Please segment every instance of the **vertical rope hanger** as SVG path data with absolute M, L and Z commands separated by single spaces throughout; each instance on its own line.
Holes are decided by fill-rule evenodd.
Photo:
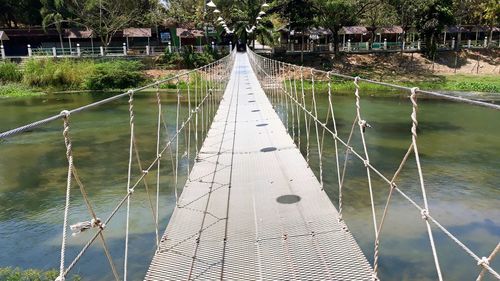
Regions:
M 315 129 L 317 142 L 317 146 L 319 162 L 319 171 L 320 169 L 319 178 L 320 184 L 322 191 L 324 188 L 323 181 L 323 177 L 322 156 L 322 151 L 320 143 L 318 124 L 317 120 L 313 123 L 315 124 Z M 312 93 L 312 98 L 314 114 L 314 116 L 318 121 L 318 114 L 316 97 L 315 92 L 315 86 L 314 73 L 313 69 L 311 69 Z
M 422 211 L 422 217 L 425 221 L 430 242 L 433 256 L 438 277 L 440 281 L 443 280 L 434 240 L 431 227 L 428 219 L 429 213 L 429 209 L 425 186 L 424 182 L 419 153 L 417 145 L 417 126 L 418 128 L 417 112 L 418 106 L 416 96 L 416 92 L 418 88 L 412 88 L 411 91 L 410 99 L 412 103 L 412 112 L 411 116 L 412 122 L 412 126 L 411 130 L 412 136 L 412 142 L 418 173 L 421 190 L 424 203 L 424 208 Z
M 180 204 L 179 203 L 178 188 L 178 181 L 179 159 L 179 134 L 176 138 L 175 159 L 174 183 L 174 196 L 175 194 L 176 205 Z M 176 132 L 179 132 L 180 104 L 180 99 L 181 95 L 179 83 L 180 81 L 178 77 L 177 80 L 177 91 L 176 96 L 177 96 L 176 117 Z
M 129 101 L 130 134 L 129 157 L 128 167 L 127 186 L 127 192 L 129 196 L 127 196 L 126 220 L 125 237 L 125 242 L 124 265 L 124 273 L 123 280 L 125 281 L 127 280 L 128 258 L 129 231 L 130 217 L 130 208 L 131 194 L 133 193 L 133 189 L 131 189 L 131 174 L 133 153 L 134 141 L 134 112 L 133 97 L 134 91 L 130 90 L 129 93 Z
M 156 90 L 157 106 L 158 110 L 157 123 L 157 135 L 156 152 L 158 159 L 157 163 L 156 192 L 155 218 L 155 229 L 156 251 L 158 252 L 160 250 L 159 221 L 159 204 L 160 186 L 161 164 L 161 159 L 162 155 L 160 153 L 161 126 L 162 118 L 162 111 L 160 91 L 160 86 L 157 82 Z
M 68 219 L 69 208 L 70 202 L 70 198 L 72 178 L 72 170 L 73 162 L 72 147 L 71 140 L 69 134 L 69 111 L 63 111 L 64 117 L 63 116 L 64 127 L 63 132 L 64 140 L 66 148 L 66 154 L 68 162 L 67 183 L 66 190 L 65 203 L 63 225 L 63 229 L 61 250 L 60 259 L 60 269 L 59 276 L 55 281 L 64 281 L 65 279 L 64 275 L 65 267 L 65 252 L 67 235 Z

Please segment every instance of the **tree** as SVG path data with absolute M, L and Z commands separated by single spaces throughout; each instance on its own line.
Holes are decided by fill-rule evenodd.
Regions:
M 55 26 L 58 33 L 59 34 L 60 46 L 64 54 L 64 47 L 62 35 L 62 26 L 65 21 L 63 14 L 68 12 L 64 10 L 63 4 L 64 5 L 63 1 L 57 0 L 42 0 L 42 8 L 40 9 L 40 13 L 43 18 L 42 23 L 42 27 L 46 32 L 47 27 L 51 26 Z
M 42 21 L 39 11 L 42 6 L 39 0 L 0 0 L 0 27 L 12 28 L 16 28 L 20 26 L 40 25 Z
M 369 29 L 371 33 L 371 37 L 373 40 L 376 36 L 376 30 L 378 27 L 397 24 L 398 22 L 397 14 L 393 6 L 389 4 L 386 0 L 375 0 L 374 3 L 376 6 L 376 8 L 371 8 L 366 10 L 366 11 L 360 20 L 360 24 L 371 27 Z
M 444 26 L 453 22 L 452 4 L 452 0 L 430 0 L 424 9 L 419 10 L 417 23 L 417 27 L 425 41 L 426 45 L 424 52 L 428 57 L 434 58 L 437 48 L 437 38 L 442 33 Z
M 315 0 L 317 9 L 319 13 L 318 20 L 319 24 L 327 28 L 332 32 L 334 43 L 334 50 L 337 55 L 339 51 L 338 47 L 339 43 L 338 33 L 343 26 L 349 26 L 357 24 L 363 14 L 368 10 L 375 8 L 377 1 L 373 0 L 357 0 L 359 1 L 351 0 Z
M 278 0 L 277 5 L 270 11 L 275 11 L 280 14 L 283 18 L 287 20 L 290 30 L 295 30 L 295 32 L 301 32 L 302 36 L 301 45 L 301 62 L 303 62 L 303 57 L 305 36 L 304 35 L 305 31 L 316 23 L 315 19 L 318 11 L 314 7 L 314 3 L 310 0 Z
M 421 11 L 428 9 L 429 5 L 430 5 L 429 0 L 388 0 L 388 3 L 394 8 L 397 19 L 399 24 L 403 30 L 402 41 L 405 41 L 407 35 L 410 28 L 415 27 L 417 20 L 421 13 Z
M 141 15 L 141 11 L 144 7 L 142 1 L 103 0 L 67 0 L 66 6 L 73 16 L 74 17 L 68 20 L 85 27 L 93 32 L 101 41 L 102 45 L 108 47 L 114 35 L 120 30 L 127 27 L 131 24 L 139 21 Z

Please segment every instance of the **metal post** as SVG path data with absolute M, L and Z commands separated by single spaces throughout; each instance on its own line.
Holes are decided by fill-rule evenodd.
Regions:
M 383 49 L 386 50 L 387 50 L 387 40 L 388 39 L 384 38 Z
M 53 57 L 57 57 L 57 52 L 56 47 L 52 47 Z
M 5 59 L 6 55 L 5 57 L 5 52 L 3 44 L 1 45 L 0 46 L 0 51 L 2 60 L 3 59 Z
M 29 43 L 27 46 L 28 52 L 28 56 L 31 57 L 32 55 L 32 51 L 31 46 Z
M 81 52 L 80 45 L 78 42 L 76 46 L 77 46 L 77 56 L 80 57 L 81 56 Z
M 100 46 L 100 55 L 103 56 L 104 56 L 104 47 L 102 46 Z
M 127 54 L 127 47 L 126 43 L 123 43 L 123 55 L 126 56 Z

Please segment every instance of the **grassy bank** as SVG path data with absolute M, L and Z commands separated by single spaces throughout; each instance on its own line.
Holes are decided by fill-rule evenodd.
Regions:
M 464 91 L 477 92 L 500 93 L 500 80 L 498 76 L 492 75 L 449 75 L 438 79 L 415 81 L 404 81 L 391 79 L 382 81 L 385 82 L 410 87 L 418 87 L 425 90 L 448 91 Z M 373 93 L 375 91 L 380 91 L 380 95 L 386 96 L 392 94 L 394 88 L 376 84 L 360 81 L 359 84 L 361 90 L 367 90 Z M 331 87 L 332 91 L 341 91 L 354 90 L 355 86 L 352 80 L 348 80 L 340 78 L 331 78 Z M 315 90 L 323 92 L 328 90 L 328 84 L 324 77 L 315 77 Z M 309 77 L 304 82 L 304 88 L 308 91 L 310 91 L 312 87 L 312 83 Z M 300 80 L 296 79 L 297 87 L 300 87 Z
M 9 97 L 31 96 L 43 92 L 74 90 L 94 90 L 123 89 L 137 87 L 149 81 L 143 71 L 145 66 L 139 61 L 118 60 L 108 61 L 80 60 L 62 59 L 61 60 L 51 59 L 32 59 L 25 62 L 23 70 L 17 64 L 6 62 L 0 63 L 0 96 Z

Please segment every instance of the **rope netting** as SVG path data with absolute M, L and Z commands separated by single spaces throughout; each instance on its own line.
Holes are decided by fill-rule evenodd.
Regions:
M 62 281 L 74 267 L 95 241 L 99 239 L 115 280 L 127 280 L 129 240 L 131 215 L 134 211 L 131 204 L 134 198 L 133 194 L 143 185 L 154 225 L 155 243 L 158 252 L 160 245 L 160 225 L 159 221 L 160 191 L 165 188 L 165 182 L 160 181 L 162 160 L 169 162 L 172 167 L 174 179 L 174 192 L 176 203 L 179 198 L 178 194 L 180 161 L 187 163 L 186 172 L 188 176 L 192 167 L 190 163 L 194 163 L 203 140 L 206 136 L 231 74 L 235 52 L 219 60 L 196 69 L 182 73 L 170 78 L 159 80 L 154 83 L 72 110 L 65 110 L 58 114 L 50 117 L 0 134 L 0 139 L 14 136 L 52 122 L 59 119 L 63 119 L 63 136 L 66 149 L 66 156 L 68 165 L 59 272 L 58 280 Z M 120 99 L 128 96 L 129 128 L 130 126 L 128 157 L 127 179 L 123 196 L 110 212 L 105 219 L 99 218 L 94 206 L 91 201 L 75 164 L 71 133 L 71 115 Z M 134 97 L 147 89 L 154 89 L 156 100 L 156 155 L 151 162 L 145 164 L 141 159 L 137 140 L 140 136 L 136 131 L 136 114 L 134 108 Z M 105 238 L 106 227 L 119 210 L 126 210 L 123 265 L 123 275 L 119 274 Z M 72 195 L 72 185 L 75 181 L 78 186 L 89 215 L 91 219 L 69 224 L 71 199 L 77 195 Z M 68 240 L 68 227 L 73 231 L 73 236 L 85 231 L 94 231 L 90 238 L 68 265 L 66 251 Z M 165 112 L 162 108 L 162 96 L 176 94 L 176 105 L 175 132 L 169 134 L 165 117 Z M 146 179 L 147 175 L 156 170 L 156 191 L 152 193 Z M 174 93 L 161 92 L 161 84 L 169 84 L 168 89 L 172 84 L 176 87 Z M 180 154 L 180 148 L 181 136 L 185 150 L 184 154 Z M 192 144 L 196 155 L 190 153 Z M 194 142 L 191 141 L 191 135 L 194 135 Z M 137 170 L 133 169 L 136 165 Z
M 500 110 L 500 106 L 484 102 L 411 88 L 344 75 L 286 63 L 268 58 L 249 51 L 250 62 L 257 76 L 285 127 L 298 147 L 305 147 L 304 156 L 310 165 L 313 152 L 318 162 L 318 179 L 323 190 L 324 186 L 323 172 L 324 146 L 328 136 L 333 144 L 338 191 L 338 202 L 339 220 L 344 226 L 343 215 L 344 207 L 343 190 L 349 156 L 353 156 L 360 161 L 365 168 L 369 194 L 371 218 L 374 230 L 373 259 L 373 280 L 379 280 L 380 235 L 383 229 L 394 192 L 398 193 L 416 209 L 424 222 L 438 279 L 443 280 L 441 269 L 432 226 L 436 227 L 471 257 L 473 258 L 481 270 L 477 280 L 481 280 L 487 271 L 495 278 L 500 279 L 499 273 L 491 267 L 490 263 L 500 249 L 500 243 L 488 257 L 481 257 L 475 253 L 431 215 L 418 146 L 418 107 L 417 94 L 425 94 Z M 366 132 L 372 126 L 364 119 L 359 86 L 360 81 L 377 84 L 404 91 L 410 94 L 411 110 L 410 116 L 411 126 L 409 132 L 411 136 L 407 150 L 396 171 L 391 176 L 386 176 L 376 167 L 370 163 L 369 150 L 366 139 Z M 346 140 L 341 138 L 338 133 L 332 96 L 332 84 L 336 81 L 331 78 L 353 80 L 355 103 L 355 113 L 353 122 Z M 408 164 L 411 155 L 415 160 L 417 179 L 423 204 L 419 204 L 398 186 L 397 182 L 402 171 Z M 381 215 L 376 213 L 373 182 L 375 179 L 384 181 L 388 188 L 388 193 Z M 320 80 L 327 83 L 327 109 L 324 117 L 318 113 L 317 90 L 316 80 Z M 357 150 L 353 147 L 353 138 L 359 134 L 361 148 Z M 302 139 L 301 130 L 305 130 L 305 144 L 301 143 Z M 339 154 L 343 153 L 344 162 L 342 166 Z M 316 138 L 314 151 L 311 143 Z M 327 126 L 330 121 L 333 125 Z M 346 151 L 341 151 L 342 146 Z

